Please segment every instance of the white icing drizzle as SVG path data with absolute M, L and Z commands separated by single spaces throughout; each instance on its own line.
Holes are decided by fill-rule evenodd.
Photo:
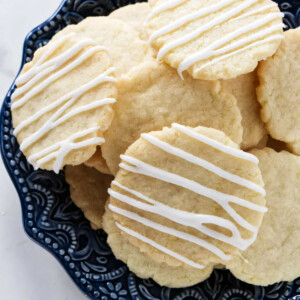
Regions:
M 169 144 L 160 140 L 152 135 L 148 134 L 143 134 L 140 136 L 150 143 L 156 146 L 166 152 L 181 158 L 185 160 L 201 167 L 227 180 L 252 190 L 264 196 L 266 193 L 264 189 L 260 186 L 246 179 L 239 176 L 226 171 L 205 160 L 195 156 L 191 154 Z
M 12 108 L 16 108 L 20 107 L 54 81 L 58 79 L 72 70 L 98 51 L 108 51 L 107 48 L 100 46 L 95 46 L 96 43 L 90 39 L 82 40 L 61 54 L 47 61 L 47 60 L 62 44 L 74 34 L 74 32 L 62 38 L 53 44 L 42 56 L 31 69 L 19 77 L 16 81 L 17 85 L 24 84 L 14 92 L 14 98 L 24 95 L 12 104 Z M 85 105 L 76 108 L 64 114 L 84 93 L 102 83 L 109 82 L 116 82 L 116 79 L 110 75 L 115 71 L 115 68 L 110 68 L 95 78 L 51 103 L 20 123 L 14 130 L 14 134 L 18 135 L 22 130 L 47 113 L 57 109 L 42 126 L 23 141 L 20 146 L 21 151 L 25 150 L 54 128 L 73 117 L 81 113 L 98 108 L 104 105 L 116 103 L 116 99 L 112 98 L 106 98 L 97 100 Z M 30 156 L 27 160 L 36 168 L 53 159 L 55 159 L 53 167 L 54 171 L 58 173 L 63 164 L 64 158 L 70 151 L 92 145 L 97 145 L 106 141 L 101 137 L 95 137 L 79 142 L 73 142 L 77 139 L 96 132 L 102 129 L 98 126 L 88 129 L 75 133 L 65 140 L 57 143 Z M 71 61 L 72 58 L 80 54 L 75 60 Z M 85 51 L 82 50 L 87 46 L 91 46 Z M 54 73 L 45 79 L 52 71 Z M 59 70 L 58 70 L 61 66 L 65 66 Z
M 165 247 L 146 237 L 128 228 L 124 227 L 118 223 L 116 222 L 117 227 L 121 230 L 125 232 L 125 233 L 138 239 L 144 242 L 145 243 L 150 245 L 155 248 L 184 263 L 191 266 L 192 267 L 198 269 L 203 269 L 206 267 L 195 262 L 190 260 L 183 256 Z
M 245 152 L 239 149 L 236 149 L 232 147 L 226 145 L 199 133 L 197 133 L 194 131 L 185 126 L 176 123 L 172 123 L 172 128 L 177 130 L 193 138 L 214 148 L 220 151 L 235 157 L 249 161 L 257 165 L 259 164 L 259 162 L 258 158 L 254 155 Z
M 107 50 L 105 47 L 99 46 L 94 46 L 85 52 L 72 62 L 65 67 L 51 75 L 45 80 L 44 80 L 33 88 L 25 95 L 17 100 L 18 101 L 13 102 L 11 108 L 15 109 L 24 105 L 29 100 L 34 96 L 39 93 L 45 88 L 53 82 L 60 78 L 84 62 L 84 61 L 97 52 Z M 32 78 L 32 82 L 37 82 L 45 76 L 45 72 L 48 72 L 48 69 L 47 69 Z M 69 52 L 69 56 L 63 58 L 65 59 L 70 59 L 76 52 L 78 50 L 73 48 L 73 52 Z M 32 85 L 30 81 L 27 83 L 29 87 Z M 58 63 L 53 70 L 58 68 Z M 16 92 L 19 90 L 17 88 Z
M 229 220 L 219 217 L 211 215 L 198 214 L 173 208 L 160 202 L 154 200 L 134 190 L 128 188 L 113 180 L 112 184 L 153 205 L 151 205 L 138 201 L 133 198 L 110 189 L 108 191 L 111 196 L 116 199 L 133 207 L 159 215 L 179 224 L 193 228 L 210 237 L 236 247 L 241 250 L 245 250 L 253 243 L 254 239 L 244 239 L 242 238 L 238 229 L 234 223 Z M 230 231 L 233 236 L 228 236 L 212 229 L 208 228 L 205 224 L 210 224 L 220 226 Z M 208 249 L 210 247 L 204 247 Z
M 278 34 L 263 41 L 255 41 L 265 37 L 275 31 L 284 27 L 284 23 L 277 26 L 272 26 L 272 29 L 266 30 L 262 30 L 255 34 L 250 35 L 238 41 L 220 49 L 218 48 L 230 42 L 235 38 L 248 33 L 264 25 L 277 18 L 282 18 L 284 14 L 271 12 L 260 19 L 234 31 L 226 35 L 222 38 L 214 42 L 205 48 L 189 56 L 181 62 L 178 68 L 178 73 L 182 78 L 182 73 L 195 63 L 219 55 L 225 54 L 230 51 L 234 50 L 238 47 L 246 46 L 241 50 L 236 51 L 231 55 L 228 54 L 218 60 L 214 60 L 214 63 L 246 50 L 252 47 L 276 40 L 283 39 L 283 34 Z M 161 48 L 156 56 L 158 60 L 162 59 L 167 53 L 174 49 L 191 41 L 200 36 L 205 32 L 214 28 L 219 27 L 221 23 L 235 21 L 244 18 L 263 12 L 276 6 L 274 5 L 266 5 L 242 14 L 238 16 L 241 12 L 258 2 L 258 0 L 245 0 L 239 5 L 220 15 L 215 17 L 210 21 L 182 37 L 168 43 Z M 170 24 L 154 32 L 149 39 L 149 44 L 161 36 L 176 30 L 186 24 L 210 13 L 214 13 L 237 1 L 235 0 L 222 0 L 211 6 L 199 9 L 198 11 L 182 17 Z M 172 8 L 171 1 L 162 6 L 156 7 L 148 17 L 148 21 L 160 13 L 167 9 Z M 212 62 L 205 64 L 205 67 L 213 64 Z M 197 70 L 199 71 L 204 68 L 204 66 Z M 251 45 L 248 44 L 252 42 L 256 42 Z
M 36 170 L 42 165 L 50 160 L 55 159 L 55 164 L 54 162 L 53 168 L 54 172 L 58 173 L 63 163 L 64 158 L 70 151 L 92 145 L 97 145 L 100 143 L 104 143 L 105 139 L 101 137 L 95 137 L 79 142 L 73 142 L 77 139 L 98 131 L 102 129 L 98 126 L 99 127 L 90 128 L 74 134 L 65 140 L 57 143 L 47 148 L 46 148 L 39 152 L 32 155 L 27 160 L 33 165 Z
M 217 191 L 206 187 L 196 182 L 183 177 L 152 166 L 139 160 L 129 156 L 121 155 L 121 159 L 126 162 L 135 166 L 130 166 L 124 163 L 119 164 L 122 169 L 135 173 L 147 176 L 172 184 L 176 185 L 191 191 L 214 201 L 220 205 L 239 225 L 248 230 L 255 233 L 258 229 L 247 221 L 234 210 L 230 205 L 230 203 L 234 203 L 240 206 L 256 211 L 261 212 L 266 212 L 267 208 L 250 202 L 244 199 Z

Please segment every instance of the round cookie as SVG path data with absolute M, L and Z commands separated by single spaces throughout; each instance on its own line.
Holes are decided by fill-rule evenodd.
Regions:
M 70 186 L 70 192 L 71 198 L 76 205 L 82 210 L 85 216 L 91 223 L 91 227 L 94 229 L 98 229 L 102 228 L 102 217 L 104 213 L 105 209 L 105 204 L 109 196 L 107 192 L 113 177 L 108 175 L 102 174 L 95 169 L 83 165 L 77 166 L 67 166 L 65 169 L 65 176 L 66 180 Z
M 300 158 L 288 152 L 284 151 L 278 153 L 268 147 L 262 150 L 254 150 L 250 152 L 256 155 L 260 161 L 259 166 L 261 170 L 265 186 L 268 211 L 265 215 L 256 240 L 247 250 L 242 253 L 244 259 L 238 258 L 234 258 L 231 262 L 227 263 L 227 268 L 239 279 L 254 285 L 268 285 L 282 281 L 291 281 L 300 276 L 300 224 L 299 220 L 300 208 Z
M 207 80 L 226 79 L 231 79 L 243 74 L 251 72 L 255 69 L 259 61 L 273 55 L 283 38 L 283 26 L 282 19 L 283 15 L 276 4 L 270 0 L 157 0 L 150 3 L 152 11 L 147 20 L 147 27 L 149 35 L 149 44 L 158 50 L 157 59 L 162 60 L 178 70 L 181 76 L 184 71 L 188 71 L 194 78 Z
M 298 50 L 300 45 L 300 29 L 285 31 L 285 38 L 275 55 L 267 60 L 260 63 L 258 70 L 258 74 L 260 82 L 260 86 L 257 90 L 258 99 L 262 107 L 261 116 L 271 136 L 275 139 L 289 144 L 289 148 L 296 154 L 300 154 L 300 148 L 298 145 L 300 141 L 300 108 L 299 104 L 300 98 L 300 55 Z
M 260 105 L 257 100 L 256 91 L 258 84 L 258 80 L 256 71 L 240 76 L 234 79 L 222 81 L 222 84 L 224 88 L 235 96 L 237 100 L 237 104 L 240 110 L 242 116 L 243 136 L 243 140 L 241 146 L 244 150 L 256 147 L 260 144 L 260 142 L 266 139 L 267 133 L 264 124 L 260 118 Z
M 121 168 L 112 184 L 108 206 L 116 225 L 122 232 L 127 241 L 149 256 L 154 261 L 176 267 L 188 267 L 203 270 L 216 264 L 223 264 L 253 243 L 262 220 L 265 204 L 263 184 L 256 157 L 244 152 L 222 132 L 211 128 L 201 127 L 194 128 L 173 124 L 171 128 L 165 128 L 161 131 L 142 134 L 140 139 L 133 143 L 122 157 Z M 118 256 L 119 249 L 113 248 L 114 253 Z M 199 277 L 198 282 L 203 279 Z
M 97 147 L 97 149 L 94 155 L 88 160 L 84 163 L 87 166 L 95 168 L 97 170 L 102 173 L 106 174 L 111 175 L 111 172 L 108 167 L 105 160 L 102 155 L 102 152 L 100 147 Z
M 124 6 L 112 12 L 109 16 L 109 17 L 120 20 L 131 25 L 134 29 L 140 33 L 140 37 L 144 40 L 146 40 L 148 36 L 145 28 L 144 23 L 151 10 L 149 5 L 146 1 L 142 3 L 137 3 L 129 5 Z
M 113 117 L 112 104 L 116 102 L 117 91 L 115 85 L 114 70 L 111 66 L 108 50 L 91 39 L 77 36 L 73 34 L 68 34 L 52 40 L 47 45 L 36 51 L 32 62 L 26 64 L 16 82 L 18 87 L 12 95 L 12 111 L 14 134 L 20 144 L 20 148 L 34 168 L 41 168 L 58 172 L 65 164 L 77 165 L 86 161 L 94 154 L 97 146 L 104 142 L 103 133 L 109 126 Z
M 120 154 L 124 153 L 130 144 L 139 138 L 141 133 L 155 130 L 159 130 L 164 126 L 170 126 L 174 121 L 189 126 L 196 126 L 201 125 L 222 130 L 237 143 L 241 143 L 242 137 L 241 115 L 237 106 L 235 97 L 227 92 L 222 90 L 219 82 L 211 82 L 196 80 L 188 76 L 183 82 L 180 78 L 175 70 L 164 64 L 159 64 L 156 62 L 147 62 L 137 67 L 130 72 L 127 77 L 118 81 L 118 101 L 114 107 L 115 115 L 114 119 L 109 129 L 105 135 L 106 142 L 101 149 L 108 166 L 112 173 L 116 174 L 120 160 Z
M 153 58 L 146 42 L 140 39 L 139 32 L 135 31 L 131 26 L 120 20 L 107 17 L 88 17 L 76 25 L 69 25 L 57 34 L 57 38 L 73 32 L 79 36 L 88 37 L 94 39 L 97 43 L 106 47 L 109 49 L 112 62 L 113 65 L 116 69 L 115 73 L 118 78 L 130 71 L 130 69 L 140 64 L 144 61 L 148 59 L 152 60 Z

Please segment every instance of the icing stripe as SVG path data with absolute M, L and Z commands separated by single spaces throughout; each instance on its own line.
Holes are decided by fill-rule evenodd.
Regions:
M 229 220 L 219 217 L 211 215 L 198 214 L 191 212 L 184 211 L 170 207 L 160 202 L 154 200 L 134 190 L 128 188 L 113 180 L 112 184 L 153 205 L 151 205 L 135 200 L 135 199 L 110 189 L 108 191 L 111 197 L 136 208 L 156 214 L 176 223 L 193 228 L 210 237 L 236 247 L 241 250 L 246 250 L 253 241 L 252 239 L 244 239 L 240 236 L 240 232 L 234 223 Z M 204 224 L 210 224 L 220 226 L 230 231 L 233 236 L 228 236 L 205 226 Z
M 11 108 L 14 109 L 18 108 L 24 105 L 29 100 L 34 96 L 40 92 L 49 85 L 53 82 L 69 72 L 79 65 L 83 63 L 84 61 L 97 52 L 105 50 L 106 48 L 100 46 L 96 46 L 92 48 L 85 52 L 75 60 L 54 74 L 50 76 L 32 89 L 27 94 L 16 101 L 12 103 L 12 104 Z M 40 73 L 37 77 L 42 76 Z
M 63 163 L 64 158 L 70 151 L 92 145 L 97 145 L 101 143 L 105 142 L 104 138 L 96 137 L 91 138 L 80 142 L 74 143 L 74 140 L 85 136 L 98 131 L 102 128 L 98 127 L 94 127 L 74 134 L 65 140 L 57 143 L 46 148 L 39 152 L 32 155 L 27 160 L 33 165 L 35 169 L 39 168 L 41 165 L 51 160 L 51 159 L 56 158 L 53 168 L 54 172 L 58 173 Z
M 220 151 L 235 157 L 249 161 L 258 165 L 259 161 L 257 157 L 256 156 L 249 153 L 247 153 L 239 149 L 236 149 L 226 145 L 199 133 L 197 133 L 190 129 L 182 125 L 176 123 L 172 123 L 172 128 L 177 130 L 193 138 L 214 148 Z
M 206 187 L 194 181 L 185 178 L 179 175 L 173 174 L 158 168 L 152 166 L 148 164 L 129 156 L 121 155 L 121 159 L 126 162 L 134 166 L 130 166 L 124 163 L 119 164 L 121 168 L 134 173 L 140 174 L 164 181 L 165 182 L 173 184 L 182 187 L 212 200 L 219 204 L 239 225 L 252 232 L 256 232 L 257 228 L 248 222 L 233 209 L 230 205 L 230 203 L 234 203 L 240 206 L 256 211 L 261 212 L 266 212 L 267 208 L 250 202 L 244 199 L 217 191 Z
M 189 162 L 199 166 L 229 181 L 245 187 L 254 191 L 264 196 L 266 193 L 264 189 L 260 186 L 252 182 L 237 175 L 235 175 L 222 169 L 207 161 L 182 150 L 167 143 L 162 141 L 155 137 L 149 134 L 143 134 L 140 136 L 150 143 L 156 146 L 162 150 L 166 152 L 181 158 Z
M 218 248 L 207 242 L 190 234 L 162 225 L 144 218 L 137 214 L 120 208 L 109 204 L 109 209 L 114 212 L 135 221 L 153 229 L 179 238 L 188 241 L 206 249 L 210 251 L 222 259 L 226 261 L 230 260 L 231 256 L 227 255 L 222 251 Z
M 116 222 L 117 227 L 121 230 L 125 232 L 125 233 L 138 239 L 145 243 L 150 245 L 155 248 L 167 254 L 184 263 L 191 266 L 191 267 L 199 269 L 203 269 L 206 267 L 190 260 L 183 256 L 165 247 L 146 237 L 128 228 L 124 227 L 118 223 Z

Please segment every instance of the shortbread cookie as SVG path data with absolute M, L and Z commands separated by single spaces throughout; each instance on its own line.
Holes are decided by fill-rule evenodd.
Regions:
M 154 261 L 176 267 L 189 267 L 201 270 L 212 265 L 227 262 L 241 250 L 247 249 L 254 241 L 263 216 L 263 212 L 266 211 L 262 178 L 258 166 L 258 161 L 255 156 L 244 152 L 222 132 L 211 128 L 202 127 L 192 128 L 173 123 L 172 128 L 165 128 L 161 131 L 142 134 L 140 139 L 130 146 L 122 157 L 121 168 L 111 186 L 108 208 L 113 214 L 113 218 L 117 226 L 123 233 L 127 241 L 137 247 Z M 118 256 L 119 249 L 115 248 L 114 253 Z
M 70 186 L 70 190 L 71 198 L 76 205 L 82 210 L 85 216 L 91 223 L 92 229 L 98 229 L 102 228 L 102 217 L 104 213 L 105 209 L 105 204 L 109 196 L 107 192 L 113 177 L 108 175 L 102 174 L 95 169 L 83 165 L 77 166 L 67 166 L 65 170 L 65 177 Z
M 237 104 L 241 112 L 242 117 L 243 135 L 243 141 L 241 145 L 241 149 L 248 149 L 253 148 L 259 145 L 262 140 L 266 140 L 267 133 L 263 123 L 260 117 L 260 105 L 257 100 L 256 91 L 258 84 L 258 80 L 257 75 L 255 70 L 254 72 L 242 75 L 234 79 L 222 81 L 223 87 L 230 92 L 235 96 L 237 100 Z
M 94 39 L 98 44 L 103 45 L 109 49 L 113 66 L 116 67 L 116 76 L 118 77 L 130 71 L 130 69 L 138 65 L 148 59 L 153 59 L 146 41 L 141 40 L 138 32 L 134 30 L 131 26 L 120 20 L 106 17 L 88 17 L 77 25 L 70 25 L 68 26 L 58 33 L 58 37 L 74 32 L 78 35 L 86 38 L 88 37 Z
M 102 153 L 112 174 L 116 174 L 120 160 L 120 154 L 124 153 L 130 144 L 139 138 L 141 133 L 155 130 L 159 130 L 164 126 L 170 126 L 174 121 L 185 125 L 194 126 L 202 125 L 222 130 L 237 143 L 241 143 L 242 137 L 241 115 L 237 106 L 235 97 L 221 89 L 220 83 L 195 80 L 188 76 L 185 81 L 181 80 L 176 71 L 164 64 L 159 64 L 155 62 L 148 62 L 134 69 L 128 74 L 128 78 L 124 78 L 118 82 L 118 101 L 114 107 L 115 115 L 113 122 L 105 136 L 106 142 L 102 149 Z
M 268 211 L 265 215 L 256 240 L 247 250 L 242 253 L 243 258 L 235 258 L 226 265 L 236 277 L 251 284 L 258 285 L 267 285 L 282 281 L 291 281 L 300 276 L 300 222 L 299 218 L 300 212 L 300 158 L 292 154 L 285 151 L 278 153 L 271 149 L 267 148 L 263 150 L 253 150 L 252 153 L 256 155 L 260 162 L 259 164 L 265 184 L 266 196 Z
M 134 29 L 140 33 L 140 37 L 144 40 L 146 40 L 148 36 L 146 33 L 146 29 L 144 25 L 144 23 L 147 17 L 150 13 L 150 8 L 149 3 L 146 2 L 142 3 L 138 3 L 124 6 L 112 12 L 109 16 L 109 17 L 120 20 L 131 25 Z
M 100 147 L 98 147 L 94 155 L 88 160 L 84 163 L 87 166 L 92 167 L 96 169 L 100 172 L 106 174 L 111 174 L 111 172 L 108 167 L 102 155 L 102 152 Z
M 54 39 L 46 46 L 38 50 L 35 54 L 32 62 L 25 65 L 23 71 L 16 81 L 18 87 L 12 97 L 12 110 L 14 133 L 20 144 L 20 148 L 34 168 L 41 168 L 58 172 L 65 164 L 74 165 L 81 164 L 91 157 L 96 150 L 96 146 L 104 142 L 103 133 L 109 126 L 113 117 L 112 104 L 116 102 L 117 91 L 115 85 L 114 70 L 111 66 L 108 50 L 104 47 L 97 45 L 95 41 L 89 38 L 82 38 L 72 33 Z
M 269 132 L 273 138 L 290 144 L 290 149 L 300 155 L 300 147 L 296 145 L 300 143 L 300 107 L 299 103 L 300 99 L 300 55 L 299 51 L 300 43 L 300 28 L 294 30 L 290 30 L 285 33 L 285 39 L 276 53 L 273 57 L 260 63 L 258 70 L 260 85 L 257 91 L 258 99 L 262 106 L 261 116 L 266 125 Z
M 184 71 L 188 71 L 194 78 L 207 80 L 224 79 L 229 79 L 254 71 L 259 61 L 273 55 L 283 38 L 283 27 L 282 16 L 276 3 L 269 0 L 163 0 L 152 1 L 152 11 L 147 19 L 147 26 L 150 37 L 148 42 L 158 51 L 157 58 L 163 60 L 178 70 L 181 76 Z

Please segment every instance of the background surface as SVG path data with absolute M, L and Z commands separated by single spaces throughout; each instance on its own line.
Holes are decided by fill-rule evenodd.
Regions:
M 24 232 L 21 220 L 21 211 L 18 196 L 9 178 L 3 165 L 2 159 L 0 159 L 0 300 L 77 300 L 86 299 L 76 287 L 57 261 L 47 252 L 31 241 Z M 23 41 L 28 32 L 45 20 L 54 12 L 59 5 L 60 0 L 0 0 L 0 103 L 2 104 L 3 99 L 19 69 L 23 45 Z

